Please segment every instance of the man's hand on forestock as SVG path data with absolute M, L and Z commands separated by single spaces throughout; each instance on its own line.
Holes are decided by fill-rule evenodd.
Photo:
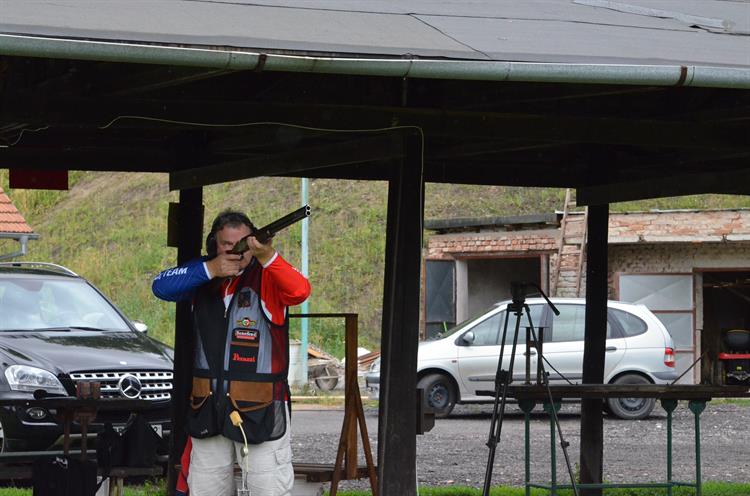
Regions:
M 206 262 L 209 271 L 212 278 L 223 277 L 233 277 L 239 275 L 246 264 L 243 263 L 243 255 L 235 254 L 225 253 L 220 253 L 212 259 Z
M 262 265 L 266 265 L 276 253 L 271 244 L 271 239 L 268 240 L 266 244 L 260 243 L 255 237 L 251 236 L 247 239 L 249 249 L 246 253 L 246 256 L 254 256 Z

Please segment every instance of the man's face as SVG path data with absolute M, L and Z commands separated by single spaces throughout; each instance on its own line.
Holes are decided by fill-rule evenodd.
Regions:
M 243 224 L 235 227 L 227 225 L 217 232 L 216 235 L 217 253 L 224 253 L 232 249 L 236 242 L 237 242 L 242 238 L 250 234 L 251 232 L 248 226 Z M 252 257 L 244 255 L 240 266 L 244 269 L 249 263 Z

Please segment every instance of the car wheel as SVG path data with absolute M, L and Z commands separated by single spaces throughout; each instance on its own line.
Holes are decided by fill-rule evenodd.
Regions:
M 431 374 L 422 378 L 418 383 L 418 388 L 423 389 L 428 405 L 434 409 L 436 418 L 445 418 L 450 414 L 454 407 L 456 402 L 457 396 L 454 385 L 450 378 L 442 374 Z
M 607 400 L 607 405 L 609 410 L 613 415 L 626 420 L 636 420 L 646 418 L 651 412 L 655 405 L 655 398 L 626 398 L 611 398 Z M 616 379 L 612 384 L 625 385 L 633 385 L 652 384 L 649 380 L 641 375 L 633 374 L 626 374 Z

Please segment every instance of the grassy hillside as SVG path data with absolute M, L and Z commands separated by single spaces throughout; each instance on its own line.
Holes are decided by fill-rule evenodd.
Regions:
M 146 321 L 155 337 L 170 344 L 174 342 L 174 305 L 157 300 L 151 295 L 150 282 L 154 275 L 175 263 L 176 249 L 166 247 L 167 203 L 178 201 L 177 193 L 168 191 L 168 177 L 163 174 L 106 173 L 78 172 L 71 174 L 71 189 L 66 192 L 8 190 L 7 171 L 0 169 L 0 183 L 41 239 L 30 242 L 30 252 L 23 260 L 48 261 L 65 265 L 90 280 L 116 302 L 130 318 Z M 355 312 L 360 314 L 360 344 L 371 349 L 379 349 L 387 185 L 381 182 L 312 180 L 308 199 L 314 210 L 310 219 L 309 266 L 313 293 L 309 309 L 314 312 Z M 564 191 L 548 189 L 436 185 L 430 184 L 426 191 L 426 218 L 437 218 L 550 212 L 562 206 Z M 298 207 L 301 180 L 292 178 L 260 178 L 204 188 L 205 228 L 221 209 L 230 207 L 247 212 L 256 224 L 264 224 Z M 613 210 L 660 208 L 741 207 L 750 205 L 748 197 L 705 196 L 613 205 Z M 311 322 L 311 341 L 340 356 L 344 355 L 341 341 L 343 322 L 320 320 Z M 289 261 L 300 266 L 300 228 L 298 224 L 275 237 L 274 245 Z M 0 241 L 0 253 L 17 249 L 7 241 Z

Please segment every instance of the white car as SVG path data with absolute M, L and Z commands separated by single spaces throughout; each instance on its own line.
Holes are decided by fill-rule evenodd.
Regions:
M 476 391 L 493 391 L 507 304 L 511 301 L 504 301 L 496 304 L 483 315 L 466 321 L 447 331 L 445 337 L 420 344 L 418 356 L 418 387 L 424 389 L 428 403 L 435 409 L 437 417 L 447 417 L 457 403 L 486 402 L 491 398 L 476 395 Z M 604 382 L 620 384 L 666 384 L 677 378 L 673 340 L 664 326 L 645 306 L 613 301 L 609 301 Z M 545 326 L 543 348 L 544 362 L 551 384 L 581 383 L 584 343 L 585 299 L 555 298 L 550 299 L 561 313 L 556 317 L 542 298 L 530 298 L 525 301 L 529 306 L 534 327 Z M 606 407 L 609 412 L 622 419 L 639 419 L 647 417 L 655 406 L 654 398 L 615 398 L 607 400 Z M 525 313 L 520 326 L 513 375 L 515 384 L 524 381 L 526 374 L 526 328 L 528 321 Z M 508 370 L 516 316 L 512 312 L 508 321 L 503 369 Z M 531 380 L 535 382 L 538 356 L 533 348 L 531 354 Z

